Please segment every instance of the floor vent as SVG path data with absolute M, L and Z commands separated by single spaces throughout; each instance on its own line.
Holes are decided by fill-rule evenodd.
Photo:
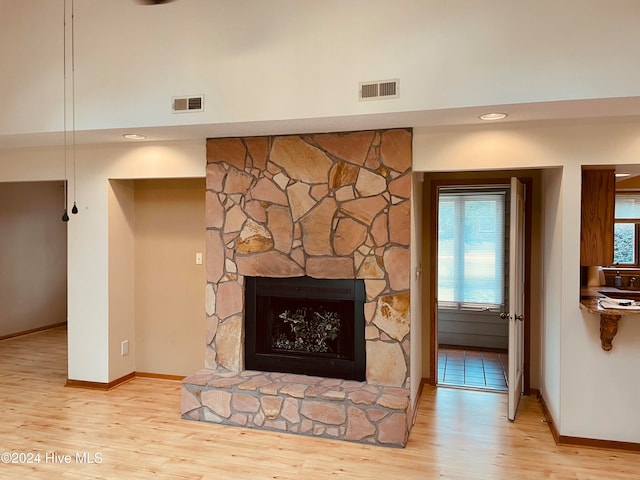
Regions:
M 363 82 L 359 83 L 359 100 L 375 100 L 395 98 L 399 98 L 399 79 L 392 79 L 394 80 L 389 80 L 370 82 Z
M 176 97 L 172 97 L 172 108 L 174 113 L 195 112 L 204 111 L 204 98 L 203 94 L 198 96 Z

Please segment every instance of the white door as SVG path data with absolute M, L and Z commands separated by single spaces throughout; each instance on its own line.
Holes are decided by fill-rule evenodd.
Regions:
M 509 266 L 509 296 L 508 300 L 509 334 L 509 341 L 508 350 L 509 354 L 508 377 L 508 419 L 514 421 L 523 388 L 524 349 L 524 291 L 524 207 L 525 203 L 524 186 L 517 178 L 511 177 L 511 185 Z

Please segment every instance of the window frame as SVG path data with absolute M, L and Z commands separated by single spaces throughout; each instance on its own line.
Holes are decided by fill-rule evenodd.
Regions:
M 640 219 L 614 219 L 615 224 L 634 224 L 634 235 L 635 233 L 633 252 L 634 250 L 634 262 L 632 263 L 614 262 L 612 266 L 636 267 L 640 267 Z M 615 235 L 614 237 L 614 250 L 615 248 Z
M 623 191 L 619 191 L 615 193 L 614 210 L 614 224 L 634 224 L 634 232 L 635 236 L 633 249 L 634 253 L 634 263 L 625 263 L 613 262 L 611 266 L 634 267 L 640 267 L 640 218 L 619 218 L 615 216 L 615 207 L 618 197 L 633 196 L 640 198 L 640 190 L 627 190 Z M 614 235 L 614 251 L 615 249 L 615 233 Z
M 506 305 L 508 294 L 509 250 L 509 243 L 508 239 L 510 228 L 510 189 L 509 185 L 491 184 L 484 185 L 462 186 L 438 186 L 436 194 L 436 204 L 439 206 L 441 194 L 466 194 L 470 195 L 477 194 L 504 194 L 503 214 L 504 216 L 503 222 L 502 269 L 502 303 L 487 303 L 441 300 L 438 295 L 438 309 L 473 312 L 503 311 Z M 440 228 L 438 224 L 435 239 L 437 244 Z M 440 215 L 438 206 L 436 218 Z M 437 280 L 437 284 L 441 283 Z

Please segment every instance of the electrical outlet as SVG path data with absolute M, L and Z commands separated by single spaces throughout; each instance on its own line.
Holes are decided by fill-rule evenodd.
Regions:
M 202 265 L 203 263 L 203 254 L 199 252 L 195 254 L 195 263 L 198 265 Z
M 123 340 L 121 343 L 121 356 L 124 356 L 128 354 L 129 350 L 129 344 L 128 340 Z

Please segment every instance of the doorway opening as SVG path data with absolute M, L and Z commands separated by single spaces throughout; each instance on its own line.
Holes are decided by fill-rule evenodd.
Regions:
M 0 263 L 2 270 L 0 277 L 0 303 L 3 307 L 0 317 L 0 339 L 9 338 L 66 325 L 67 319 L 67 223 L 61 221 L 62 207 L 64 200 L 64 182 L 60 180 L 53 181 L 0 182 Z
M 437 231 L 438 365 L 437 384 L 507 392 L 508 346 L 508 320 L 499 314 L 505 311 L 508 295 L 509 185 L 465 185 L 461 186 L 440 186 L 437 190 L 438 227 Z
M 430 193 L 424 207 L 428 217 L 430 262 L 429 289 L 430 305 L 428 334 L 430 339 L 429 371 L 431 384 L 492 391 L 506 391 L 509 368 L 515 371 L 514 365 L 509 365 L 509 341 L 499 344 L 485 342 L 492 336 L 503 337 L 515 329 L 504 329 L 505 319 L 500 318 L 501 313 L 511 320 L 527 319 L 521 322 L 515 321 L 522 342 L 515 342 L 520 346 L 513 350 L 522 363 L 517 369 L 519 381 L 513 385 L 525 395 L 531 394 L 531 289 L 533 284 L 537 293 L 538 270 L 532 270 L 531 254 L 532 239 L 537 242 L 539 230 L 539 215 L 532 205 L 540 199 L 534 194 L 533 185 L 539 181 L 539 172 L 531 171 L 524 178 L 519 171 L 433 173 L 426 179 Z M 470 196 L 483 191 L 494 193 L 501 190 L 506 192 L 504 207 L 504 234 L 502 246 L 503 251 L 523 252 L 518 261 L 509 261 L 508 255 L 503 257 L 501 276 L 502 282 L 494 282 L 493 292 L 502 292 L 502 297 L 458 299 L 454 298 L 450 305 L 439 286 L 438 241 L 439 215 L 439 195 L 440 191 L 454 194 L 456 190 Z M 474 327 L 481 328 L 480 333 L 491 333 L 486 336 L 476 335 L 476 339 L 481 338 L 485 341 L 469 342 L 450 336 L 457 331 L 455 326 L 446 334 L 446 315 L 440 319 L 445 308 L 449 306 L 448 316 L 474 316 Z M 522 305 L 511 315 L 506 311 L 510 295 L 520 296 Z M 475 219 L 476 227 L 483 235 L 488 233 L 488 217 Z M 516 250 L 510 244 L 509 232 L 513 225 L 518 225 L 518 235 L 512 237 L 520 247 Z M 517 267 L 518 274 L 512 276 L 517 281 L 517 288 L 509 284 L 509 269 Z M 489 285 L 479 282 L 483 291 Z M 516 220 L 510 216 L 521 211 Z M 539 359 L 534 349 L 534 360 Z M 533 339 L 535 349 L 539 344 Z M 519 208 L 511 208 L 511 202 Z M 477 385 L 469 381 L 478 380 Z M 465 228 L 462 223 L 458 228 Z M 539 312 L 536 305 L 534 312 Z

